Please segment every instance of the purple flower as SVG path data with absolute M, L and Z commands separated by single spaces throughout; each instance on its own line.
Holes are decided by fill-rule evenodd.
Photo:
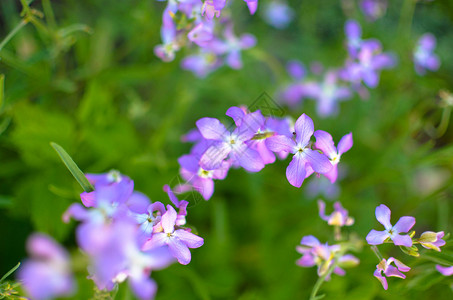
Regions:
M 371 245 L 375 245 L 382 244 L 388 237 L 393 241 L 395 245 L 401 246 L 412 247 L 412 238 L 408 235 L 400 235 L 400 233 L 404 233 L 409 232 L 415 223 L 415 218 L 410 216 L 405 216 L 400 218 L 396 224 L 393 227 L 390 222 L 391 210 L 386 206 L 382 204 L 377 207 L 375 212 L 377 220 L 385 227 L 384 231 L 371 230 L 366 238 L 367 242 Z
M 181 62 L 181 68 L 187 70 L 191 71 L 193 73 L 198 77 L 203 78 L 220 67 L 223 64 L 221 60 L 217 55 L 217 54 L 204 48 L 199 50 L 199 54 L 190 55 L 184 58 Z
M 304 267 L 311 267 L 317 265 L 318 267 L 318 276 L 321 276 L 327 272 L 330 266 L 334 263 L 337 258 L 338 262 L 338 265 L 333 272 L 338 275 L 343 276 L 346 272 L 340 267 L 355 265 L 359 263 L 359 260 L 355 257 L 351 255 L 344 255 L 338 258 L 334 256 L 340 251 L 341 247 L 338 245 L 321 244 L 317 238 L 310 235 L 302 238 L 300 245 L 295 248 L 303 256 L 295 263 L 298 265 Z M 330 278 L 326 278 L 327 281 Z
M 318 200 L 319 215 L 323 220 L 327 221 L 329 225 L 338 226 L 342 227 L 343 226 L 349 226 L 353 225 L 354 221 L 354 219 L 348 216 L 348 211 L 342 207 L 341 203 L 337 201 L 337 202 L 334 203 L 334 210 L 329 216 L 325 215 L 325 204 L 322 200 Z
M 374 272 L 374 276 L 380 281 L 384 289 L 386 290 L 388 289 L 388 285 L 386 277 L 391 277 L 390 276 L 402 278 L 403 279 L 407 277 L 402 273 L 400 272 L 407 272 L 411 269 L 400 261 L 392 257 L 391 256 L 388 260 L 384 259 L 376 266 L 377 268 Z M 393 261 L 396 266 L 396 267 L 392 266 L 391 264 Z M 381 275 L 383 272 L 385 276 Z
M 338 169 L 337 167 L 343 153 L 347 152 L 351 148 L 353 144 L 352 133 L 343 136 L 338 144 L 338 148 L 335 147 L 332 137 L 329 133 L 321 130 L 317 130 L 314 134 L 316 140 L 315 147 L 323 152 L 329 159 L 332 165 L 332 170 L 322 175 L 326 176 L 333 184 L 335 182 L 338 176 Z
M 258 6 L 258 0 L 244 0 L 246 3 L 249 9 L 251 15 L 255 14 L 256 11 Z
M 338 101 L 342 101 L 347 100 L 352 96 L 352 94 L 349 88 L 345 86 L 341 86 L 337 84 L 338 75 L 336 71 L 330 71 L 326 73 L 324 80 L 321 84 L 313 84 L 305 86 L 305 92 L 308 97 L 313 98 L 317 101 L 317 111 L 320 117 L 324 117 L 336 114 L 338 113 Z
M 164 246 L 168 246 L 170 252 L 181 264 L 186 265 L 191 261 L 191 254 L 189 248 L 197 248 L 203 245 L 204 241 L 202 238 L 184 229 L 175 229 L 177 215 L 175 210 L 171 205 L 167 205 L 167 212 L 162 217 L 162 225 L 163 231 L 158 233 L 154 233 L 150 240 L 147 241 L 143 246 L 143 250 L 149 250 Z
M 221 10 L 225 7 L 226 1 L 227 0 L 205 0 L 202 7 L 202 15 L 206 15 L 206 19 L 211 20 L 215 16 L 218 18 L 220 16 Z
M 180 173 L 184 180 L 188 183 L 197 191 L 202 195 L 205 200 L 209 200 L 214 192 L 214 179 L 223 180 L 226 176 L 230 167 L 230 163 L 227 161 L 223 161 L 218 169 L 212 170 L 205 170 L 199 165 L 199 161 L 201 156 L 193 154 L 188 154 L 190 155 L 185 155 L 179 158 L 178 161 L 181 167 Z
M 219 47 L 219 51 L 226 55 L 225 63 L 234 69 L 238 69 L 242 68 L 241 50 L 245 50 L 254 47 L 256 44 L 256 39 L 253 35 L 249 34 L 244 34 L 239 37 L 241 38 L 236 37 L 233 31 L 233 27 L 231 24 L 227 24 L 225 29 L 224 34 L 225 39 L 222 46 Z M 256 1 L 248 3 L 258 3 Z
M 416 72 L 420 75 L 424 75 L 426 72 L 426 70 L 436 71 L 440 65 L 440 61 L 437 55 L 433 53 L 436 46 L 436 40 L 435 36 L 430 33 L 425 33 L 418 41 L 417 46 L 414 51 L 413 58 Z
M 264 122 L 264 119 L 259 111 L 245 115 L 240 126 L 236 128 L 233 132 L 229 132 L 217 119 L 211 118 L 202 118 L 195 123 L 204 138 L 210 141 L 211 145 L 202 155 L 200 161 L 200 166 L 205 170 L 214 170 L 219 168 L 226 157 L 230 156 L 234 164 L 238 164 L 248 171 L 253 172 L 258 172 L 264 167 L 264 163 L 258 152 L 249 147 L 245 142 L 251 139 Z
M 442 266 L 440 265 L 436 265 L 436 269 L 443 275 L 445 276 L 449 276 L 453 275 L 453 266 L 447 267 Z
M 58 244 L 51 238 L 43 234 L 32 234 L 27 241 L 27 251 L 31 257 L 23 263 L 18 273 L 18 279 L 22 282 L 27 293 L 34 299 L 39 300 L 72 295 L 75 288 L 75 282 L 70 270 L 70 265 L 69 256 L 65 249 Z
M 332 183 L 325 177 L 318 177 L 320 178 L 315 177 L 308 183 L 305 190 L 309 198 L 314 198 L 318 196 L 323 195 L 326 199 L 333 200 L 338 198 L 340 192 L 340 188 L 338 184 L 336 183 Z
M 358 53 L 361 48 L 362 44 L 362 33 L 360 24 L 357 21 L 353 20 L 348 20 L 345 24 L 345 32 L 347 40 L 347 47 L 349 54 L 352 58 L 356 58 Z
M 445 245 L 447 243 L 441 239 L 445 236 L 443 231 L 439 232 L 435 233 L 437 232 L 425 231 L 427 232 L 422 233 L 418 241 L 424 248 L 428 249 L 432 249 L 437 251 L 440 252 L 440 247 Z
M 387 7 L 387 0 L 362 0 L 360 3 L 360 7 L 365 16 L 366 16 L 367 20 L 372 22 L 383 16 L 385 14 Z
M 310 174 L 309 168 L 318 173 L 326 173 L 331 170 L 332 166 L 327 157 L 315 150 L 312 150 L 309 146 L 311 136 L 313 135 L 314 129 L 313 121 L 307 115 L 302 114 L 295 123 L 295 130 L 296 136 L 295 140 L 283 135 L 277 135 L 266 140 L 266 145 L 271 151 L 278 152 L 284 151 L 295 154 L 286 171 L 286 176 L 291 185 L 300 188 L 307 174 Z
M 272 26 L 278 29 L 282 29 L 286 28 L 293 19 L 295 14 L 293 9 L 286 3 L 282 1 L 272 1 L 265 6 L 263 16 L 265 21 Z

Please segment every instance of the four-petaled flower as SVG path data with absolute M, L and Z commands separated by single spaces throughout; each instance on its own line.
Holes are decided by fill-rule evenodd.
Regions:
M 349 226 L 353 225 L 354 221 L 354 219 L 353 218 L 348 216 L 348 211 L 342 207 L 341 203 L 337 201 L 337 202 L 334 203 L 334 210 L 329 216 L 325 215 L 325 203 L 321 200 L 318 201 L 319 213 L 320 217 L 324 220 L 327 221 L 329 225 L 336 226 Z
M 389 276 L 398 277 L 404 279 L 407 277 L 402 273 L 400 272 L 407 272 L 411 269 L 400 261 L 392 257 L 391 256 L 388 260 L 384 259 L 376 266 L 377 268 L 374 273 L 373 275 L 380 281 L 383 286 L 383 287 L 386 291 L 388 289 L 388 285 L 386 277 L 391 277 Z M 396 266 L 396 267 L 392 266 L 391 263 L 394 262 Z M 383 272 L 385 276 L 381 275 Z
M 390 218 L 391 212 L 389 208 L 382 204 L 377 207 L 375 212 L 377 220 L 385 227 L 384 231 L 371 230 L 366 238 L 368 244 L 373 245 L 383 244 L 385 240 L 389 238 L 393 241 L 395 245 L 410 247 L 412 246 L 412 238 L 408 235 L 400 235 L 400 233 L 404 233 L 408 232 L 414 226 L 415 222 L 415 218 L 410 216 L 405 216 L 400 218 L 398 222 L 393 226 L 390 222 Z
M 302 114 L 297 120 L 294 127 L 295 129 L 296 136 L 295 140 L 283 135 L 278 135 L 266 139 L 266 145 L 271 151 L 278 152 L 284 151 L 295 154 L 286 171 L 286 176 L 291 185 L 300 188 L 307 175 L 311 174 L 311 170 L 323 174 L 328 172 L 331 170 L 332 166 L 328 158 L 323 154 L 310 148 L 310 139 L 314 132 L 314 125 L 312 119 L 305 114 Z

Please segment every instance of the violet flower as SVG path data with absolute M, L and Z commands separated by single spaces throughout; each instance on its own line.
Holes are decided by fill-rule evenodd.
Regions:
M 386 12 L 387 6 L 387 0 L 362 0 L 360 3 L 360 7 L 367 20 L 372 22 L 383 16 Z
M 426 70 L 436 71 L 440 67 L 440 62 L 439 57 L 435 54 L 433 52 L 436 46 L 436 40 L 435 36 L 430 33 L 426 33 L 419 39 L 413 55 L 414 64 L 417 74 L 422 75 L 426 74 Z
M 27 243 L 27 251 L 31 257 L 23 263 L 18 272 L 18 278 L 22 283 L 28 295 L 33 299 L 39 300 L 50 299 L 57 297 L 70 296 L 75 290 L 75 283 L 72 273 L 71 275 L 69 256 L 65 249 L 47 235 L 35 233 L 28 238 Z
M 390 220 L 391 212 L 389 208 L 383 204 L 377 207 L 375 212 L 377 220 L 385 227 L 385 231 L 377 231 L 373 229 L 368 234 L 366 238 L 368 244 L 373 245 L 383 244 L 385 240 L 389 238 L 393 241 L 395 245 L 401 246 L 412 247 L 412 238 L 408 235 L 400 235 L 400 233 L 404 233 L 409 232 L 415 223 L 415 218 L 410 216 L 404 216 L 399 219 L 397 223 L 393 226 L 391 225 Z
M 293 9 L 289 5 L 283 1 L 272 1 L 267 3 L 264 9 L 263 17 L 266 22 L 272 26 L 278 29 L 282 29 L 286 28 L 293 19 L 295 14 Z
M 294 154 L 293 158 L 286 170 L 286 175 L 290 184 L 300 188 L 307 174 L 310 174 L 309 168 L 318 173 L 326 173 L 330 171 L 332 167 L 331 163 L 325 155 L 311 149 L 309 143 L 314 131 L 313 120 L 303 113 L 297 120 L 295 124 L 295 131 L 296 135 L 295 140 L 283 135 L 278 135 L 271 137 L 266 140 L 266 145 L 271 151 L 278 152 L 284 151 Z
M 322 219 L 326 221 L 329 225 L 342 227 L 343 226 L 350 226 L 354 224 L 354 220 L 353 218 L 348 216 L 348 211 L 342 207 L 341 203 L 337 201 L 337 202 L 334 203 L 334 210 L 329 216 L 325 215 L 325 204 L 322 200 L 318 200 L 318 202 L 319 214 Z
M 362 32 L 360 24 L 357 21 L 353 20 L 348 20 L 345 24 L 345 28 L 344 28 L 347 40 L 347 47 L 349 54 L 352 58 L 356 58 L 358 53 L 361 48 L 363 42 L 361 36 L 362 38 Z
M 264 163 L 261 158 L 258 152 L 249 147 L 245 142 L 251 139 L 264 122 L 264 119 L 259 111 L 245 115 L 241 125 L 232 132 L 230 132 L 217 119 L 211 118 L 203 118 L 197 121 L 196 124 L 203 137 L 211 142 L 211 146 L 202 154 L 200 161 L 200 166 L 205 170 L 214 170 L 219 168 L 226 157 L 230 156 L 233 162 L 238 164 L 248 171 L 253 172 L 258 172 L 264 167 Z
M 440 265 L 436 265 L 437 272 L 438 270 L 442 275 L 446 276 L 450 276 L 453 275 L 453 266 L 447 267 L 442 266 Z
M 377 265 L 373 275 L 380 281 L 384 289 L 386 290 L 388 289 L 388 285 L 386 277 L 391 277 L 391 276 L 400 278 L 405 279 L 406 277 L 402 272 L 407 272 L 411 269 L 400 261 L 392 257 L 391 256 L 388 260 L 384 259 Z M 395 263 L 396 267 L 392 266 L 391 263 Z M 383 272 L 385 276 L 382 275 Z
M 342 154 L 346 152 L 353 146 L 353 142 L 352 133 L 343 136 L 338 144 L 338 148 L 335 147 L 332 137 L 329 133 L 321 130 L 317 130 L 314 134 L 316 140 L 315 147 L 323 152 L 329 159 L 332 165 L 332 170 L 322 175 L 326 176 L 333 184 L 337 180 L 338 174 L 338 164 L 340 161 Z
M 167 212 L 162 217 L 162 225 L 163 231 L 152 235 L 151 239 L 146 242 L 143 246 L 143 250 L 146 251 L 167 245 L 170 251 L 170 252 L 181 264 L 186 265 L 191 261 L 191 254 L 189 248 L 197 248 L 202 246 L 204 242 L 202 238 L 184 229 L 175 229 L 177 215 L 175 210 L 171 205 L 167 205 Z

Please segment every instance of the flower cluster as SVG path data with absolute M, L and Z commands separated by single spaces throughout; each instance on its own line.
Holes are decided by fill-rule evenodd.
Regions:
M 203 77 L 225 64 L 235 69 L 242 68 L 241 50 L 253 47 L 256 43 L 255 37 L 249 34 L 245 34 L 239 37 L 235 36 L 233 29 L 233 23 L 226 13 L 220 16 L 221 11 L 226 7 L 226 0 L 206 0 L 203 4 L 201 0 L 186 0 L 182 1 L 168 0 L 167 6 L 163 13 L 161 32 L 162 44 L 156 46 L 154 50 L 155 54 L 164 61 L 172 61 L 175 57 L 175 53 L 184 47 L 195 46 L 195 53 L 189 55 L 184 58 L 181 63 L 182 68 L 191 71 L 199 77 Z M 258 0 L 248 0 L 246 2 L 251 14 L 255 13 L 258 4 Z M 221 18 L 217 23 L 213 18 L 215 17 Z
M 295 106 L 301 103 L 304 98 L 316 100 L 318 114 L 322 117 L 338 114 L 338 103 L 351 98 L 354 91 L 358 93 L 361 98 L 368 98 L 368 92 L 366 87 L 375 88 L 378 84 L 381 70 L 394 67 L 396 61 L 392 54 L 382 52 L 382 45 L 377 39 L 362 39 L 362 31 L 359 23 L 354 20 L 350 20 L 345 23 L 346 43 L 348 56 L 343 67 L 336 69 L 331 68 L 326 70 L 323 78 L 317 79 L 314 72 L 313 76 L 308 76 L 307 72 L 303 64 L 297 61 L 291 61 L 287 66 L 287 70 L 293 81 L 280 91 L 280 98 L 286 103 L 291 106 Z
M 89 193 L 85 192 L 81 194 L 82 204 L 76 203 L 71 205 L 62 217 L 66 223 L 71 217 L 81 222 L 76 229 L 76 235 L 78 246 L 89 257 L 90 263 L 88 270 L 91 278 L 100 290 L 111 291 L 116 284 L 127 280 L 131 289 L 139 299 L 153 299 L 157 288 L 154 281 L 150 277 L 151 271 L 165 268 L 176 260 L 183 265 L 188 264 L 192 258 L 189 248 L 197 248 L 203 245 L 203 239 L 192 233 L 190 229 L 185 227 L 188 201 L 179 201 L 168 187 L 164 188 L 176 209 L 171 205 L 164 206 L 161 202 L 151 202 L 144 194 L 134 191 L 134 184 L 131 179 L 114 171 L 104 174 L 87 174 L 87 178 L 94 186 L 95 190 Z
M 362 0 L 360 3 L 360 8 L 368 21 L 372 22 L 378 19 L 383 16 L 386 12 L 388 3 L 387 4 L 387 0 Z
M 418 244 L 427 249 L 431 249 L 441 252 L 440 247 L 445 245 L 446 242 L 442 239 L 444 236 L 444 232 L 435 232 L 427 231 L 422 233 L 420 237 L 414 239 L 415 231 L 408 233 L 415 224 L 415 218 L 410 216 L 402 216 L 394 226 L 390 221 L 391 212 L 389 208 L 383 204 L 376 208 L 375 214 L 378 221 L 384 226 L 385 230 L 381 231 L 371 230 L 366 238 L 368 244 L 373 245 L 374 249 L 380 260 L 374 275 L 382 284 L 387 291 L 388 286 L 386 278 L 382 274 L 388 277 L 391 276 L 402 278 L 406 276 L 400 272 L 408 272 L 410 268 L 398 260 L 392 257 L 386 260 L 379 253 L 375 245 L 386 243 L 392 243 L 400 247 L 403 252 L 409 255 L 419 257 L 418 249 L 414 244 Z M 390 265 L 393 261 L 397 267 Z M 445 270 L 440 267 L 443 272 Z
M 175 188 L 175 190 L 182 191 L 192 188 L 198 191 L 206 201 L 212 196 L 214 188 L 213 179 L 221 180 L 225 178 L 229 169 L 241 167 L 250 172 L 258 172 L 267 164 L 275 163 L 276 157 L 285 158 L 291 153 L 293 157 L 286 171 L 287 178 L 292 186 L 301 187 L 303 180 L 315 172 L 326 176 L 331 182 L 335 182 L 337 178 L 337 165 L 342 154 L 350 149 L 352 145 L 352 134 L 347 135 L 341 139 L 337 149 L 334 145 L 331 135 L 324 131 L 319 130 L 315 132 L 313 122 L 307 115 L 302 114 L 292 127 L 288 119 L 280 119 L 273 117 L 264 117 L 260 111 L 248 112 L 245 108 L 237 107 L 230 107 L 225 114 L 234 119 L 235 125 L 228 129 L 216 118 L 202 118 L 196 122 L 197 128 L 184 136 L 183 140 L 195 143 L 190 154 L 182 156 L 178 160 L 181 166 L 180 173 L 186 183 Z M 316 138 L 316 144 L 310 141 L 313 134 Z
M 325 276 L 325 280 L 329 280 L 331 273 L 334 273 L 341 276 L 345 275 L 344 267 L 351 267 L 359 264 L 359 259 L 350 254 L 346 254 L 352 246 L 349 241 L 331 245 L 327 245 L 329 243 L 321 244 L 317 238 L 311 235 L 309 236 L 304 236 L 296 249 L 303 256 L 295 263 L 302 267 L 311 267 L 316 265 L 318 268 L 317 272 L 320 277 Z M 340 227 L 353 225 L 354 221 L 353 218 L 349 217 L 347 210 L 345 210 L 339 202 L 335 202 L 335 211 L 329 216 L 325 216 L 325 203 L 321 201 L 318 202 L 320 216 L 323 220 L 327 221 L 329 225 L 333 225 L 336 227 L 335 238 L 336 242 L 342 240 L 339 231 Z

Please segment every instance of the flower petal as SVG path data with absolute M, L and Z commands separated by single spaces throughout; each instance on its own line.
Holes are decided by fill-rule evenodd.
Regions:
M 177 238 L 171 238 L 168 244 L 171 254 L 177 259 L 180 264 L 186 265 L 190 262 L 191 258 L 191 254 L 189 248 L 181 241 Z
M 449 276 L 453 275 L 453 266 L 447 267 L 442 266 L 440 265 L 436 265 L 436 269 L 443 275 L 445 276 Z
M 337 150 L 335 147 L 332 137 L 329 133 L 326 132 L 321 130 L 317 130 L 314 134 L 315 138 L 316 138 L 315 147 L 320 150 L 327 156 L 331 159 L 337 156 Z
M 387 290 L 388 288 L 388 284 L 386 279 L 383 275 L 382 277 L 381 271 L 377 270 L 375 270 L 373 275 L 380 281 L 384 289 Z
M 177 214 L 175 210 L 171 205 L 167 205 L 167 209 L 166 213 L 162 216 L 161 223 L 162 221 L 162 227 L 165 233 L 173 233 L 176 220 L 177 216 Z
M 392 226 L 390 222 L 390 220 L 391 212 L 389 208 L 383 204 L 382 204 L 376 208 L 375 213 L 377 219 L 385 228 L 386 229 L 390 229 Z
M 371 245 L 378 245 L 383 243 L 389 236 L 389 235 L 387 232 L 383 231 L 377 231 L 373 229 L 368 234 L 366 238 L 367 243 Z
M 412 240 L 410 236 L 408 235 L 398 235 L 398 234 L 390 238 L 393 240 L 394 244 L 398 246 L 402 246 L 411 247 L 412 245 Z
M 414 226 L 415 222 L 416 222 L 414 217 L 408 216 L 402 216 L 394 226 L 393 228 L 398 232 L 400 233 L 404 233 L 409 232 L 412 227 Z
M 264 168 L 264 163 L 261 157 L 258 152 L 250 148 L 245 144 L 244 143 L 244 147 L 238 148 L 233 150 L 235 157 L 240 165 L 246 170 L 250 172 L 257 172 Z
M 305 158 L 298 154 L 297 154 L 295 155 L 294 155 L 292 160 L 288 166 L 286 170 L 286 175 L 288 180 L 290 184 L 296 187 L 301 187 L 302 184 L 305 178 L 306 172 L 306 164 L 307 162 Z
M 352 133 L 350 133 L 342 137 L 338 144 L 337 151 L 338 149 L 338 153 L 341 157 L 341 155 L 349 150 L 353 145 L 353 140 Z
M 178 238 L 185 244 L 190 248 L 197 248 L 201 247 L 204 243 L 204 239 L 188 231 L 181 229 L 179 229 L 175 231 L 174 236 Z
M 315 172 L 323 174 L 328 172 L 332 170 L 332 165 L 330 161 L 326 155 L 322 154 L 317 151 L 309 149 L 305 149 L 303 152 L 309 164 Z
M 305 114 L 302 114 L 297 120 L 294 127 L 295 128 L 296 136 L 296 142 L 302 146 L 306 146 L 309 142 L 312 135 L 313 135 L 314 129 L 314 125 L 312 119 Z
M 290 138 L 286 136 L 282 135 L 275 135 L 277 136 L 270 137 L 265 140 L 265 143 L 269 150 L 273 151 L 274 152 L 293 152 L 293 148 L 296 146 L 294 141 Z
M 202 118 L 196 122 L 196 125 L 203 137 L 207 139 L 218 140 L 222 140 L 223 136 L 228 133 L 228 132 L 224 125 L 218 120 L 214 118 Z
M 225 142 L 217 142 L 212 145 L 205 151 L 201 157 L 200 161 L 200 165 L 203 169 L 208 170 L 214 170 L 218 168 L 231 151 L 231 148 L 229 144 Z

